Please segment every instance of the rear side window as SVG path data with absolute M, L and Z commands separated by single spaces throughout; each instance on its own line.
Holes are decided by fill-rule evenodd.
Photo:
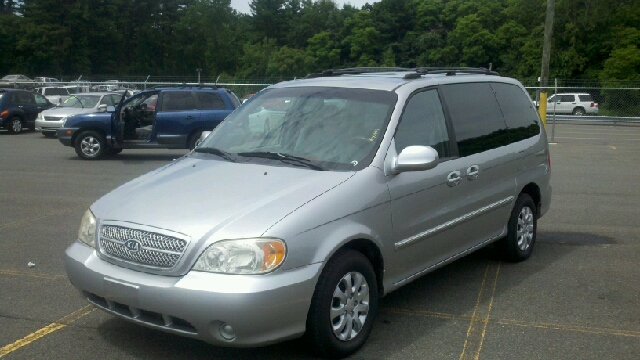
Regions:
M 430 146 L 436 149 L 440 158 L 450 157 L 449 137 L 444 114 L 437 90 L 428 90 L 416 94 L 411 97 L 405 109 L 397 129 L 395 136 L 396 149 L 398 153 L 408 146 L 420 145 L 423 146 Z
M 508 130 L 510 142 L 517 142 L 540 134 L 540 127 L 534 106 L 522 89 L 515 85 L 500 83 L 490 83 L 493 89 L 503 114 Z
M 19 91 L 20 92 L 13 92 L 12 97 L 12 103 L 17 104 L 33 104 L 35 103 L 35 99 L 33 95 L 31 94 L 32 93 Z
M 508 145 L 509 140 L 503 116 L 489 83 L 465 83 L 461 84 L 444 85 L 441 89 L 450 114 L 458 146 L 459 154 L 462 157 Z
M 580 101 L 583 102 L 593 102 L 592 96 L 588 94 L 586 95 L 578 95 Z
M 200 104 L 200 109 L 205 110 L 218 110 L 227 108 L 224 101 L 218 94 L 210 92 L 197 92 L 196 95 Z
M 191 93 L 187 91 L 175 92 L 163 92 L 162 105 L 162 111 L 178 111 L 193 110 L 197 109 L 195 100 Z
M 573 95 L 560 95 L 560 101 L 563 102 L 575 102 L 575 96 Z

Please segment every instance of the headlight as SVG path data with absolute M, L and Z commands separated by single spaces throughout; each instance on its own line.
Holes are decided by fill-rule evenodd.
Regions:
M 41 111 L 39 114 L 38 112 L 37 119 L 39 120 L 43 120 L 43 116 Z
M 62 123 L 61 127 L 64 127 L 68 118 L 66 117 L 64 117 L 59 120 L 62 121 Z
M 96 222 L 95 217 L 89 209 L 84 214 L 82 218 L 80 227 L 78 233 L 78 239 L 84 243 L 92 247 L 95 247 Z
M 284 241 L 276 238 L 257 238 L 253 239 L 226 240 L 217 242 L 208 247 L 200 256 L 194 265 L 193 270 L 219 273 L 234 274 L 263 274 L 273 271 L 283 263 L 286 253 L 286 245 Z

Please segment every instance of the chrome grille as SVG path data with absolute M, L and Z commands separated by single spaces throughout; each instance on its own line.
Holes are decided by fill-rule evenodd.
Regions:
M 58 121 L 62 119 L 62 117 L 50 116 L 44 116 L 44 120 L 47 121 Z
M 138 264 L 142 266 L 168 268 L 174 267 L 182 255 L 187 245 L 187 241 L 178 238 L 147 231 L 116 226 L 107 225 L 101 228 L 100 237 L 100 248 L 103 253 L 109 256 Z

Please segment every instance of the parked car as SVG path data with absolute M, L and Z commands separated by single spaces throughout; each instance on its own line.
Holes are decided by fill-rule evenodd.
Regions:
M 553 113 L 562 114 L 585 115 L 598 115 L 598 103 L 595 102 L 590 94 L 586 93 L 563 93 L 561 94 L 556 94 L 552 95 L 548 98 L 547 113 Z
M 537 220 L 548 211 L 551 197 L 549 152 L 545 130 L 525 89 L 518 81 L 484 69 L 438 70 L 421 69 L 361 74 L 357 69 L 337 70 L 271 86 L 238 108 L 188 155 L 119 187 L 92 204 L 82 218 L 77 240 L 66 250 L 65 261 L 69 280 L 91 304 L 116 316 L 144 326 L 225 346 L 256 346 L 305 335 L 318 351 L 330 356 L 347 356 L 362 346 L 374 325 L 379 298 L 431 271 L 491 243 L 510 261 L 522 261 L 531 256 L 536 239 Z M 274 126 L 248 127 L 249 119 L 273 102 L 287 104 L 283 121 Z
M 0 88 L 8 88 L 29 89 L 33 89 L 34 85 L 33 80 L 24 75 L 16 74 L 18 75 L 7 75 L 0 79 Z
M 40 112 L 55 106 L 51 103 L 43 96 L 30 91 L 15 89 L 10 89 L 0 88 L 0 127 L 5 128 L 12 134 L 20 133 L 24 128 L 35 129 L 35 120 Z
M 58 79 L 49 77 L 36 77 L 32 80 L 34 81 L 36 86 L 46 86 L 60 82 Z
M 104 113 L 79 115 L 68 118 L 57 132 L 58 138 L 64 145 L 74 147 L 78 156 L 84 159 L 97 159 L 109 154 L 118 154 L 122 149 L 153 148 L 193 148 L 201 133 L 215 127 L 240 104 L 236 95 L 229 90 L 220 88 L 192 87 L 181 87 L 179 88 L 160 88 L 139 93 L 130 97 L 116 108 Z
M 104 112 L 110 107 L 114 110 L 116 105 L 120 102 L 122 95 L 117 93 L 99 92 L 94 92 L 90 93 L 84 93 L 73 95 L 55 107 L 44 111 L 39 114 L 35 123 L 36 128 L 39 128 L 43 135 L 50 137 L 55 136 L 57 131 L 68 118 L 74 115 L 87 113 Z
M 53 104 L 60 104 L 70 96 L 70 93 L 67 88 L 55 86 L 56 87 L 40 87 L 35 89 L 34 91 L 44 96 Z

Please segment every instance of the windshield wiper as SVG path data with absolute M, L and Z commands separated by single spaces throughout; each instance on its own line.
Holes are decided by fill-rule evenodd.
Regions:
M 201 147 L 196 147 L 193 152 L 202 153 L 206 153 L 216 155 L 223 158 L 228 161 L 235 162 L 235 159 L 228 153 L 217 148 Z
M 318 165 L 312 163 L 312 161 L 303 157 L 293 156 L 295 155 L 286 154 L 275 152 L 241 152 L 236 155 L 247 157 L 255 157 L 264 158 L 282 161 L 282 162 L 296 166 L 305 166 L 312 169 L 320 171 L 325 171 L 326 169 Z M 291 161 L 296 163 L 289 162 Z

